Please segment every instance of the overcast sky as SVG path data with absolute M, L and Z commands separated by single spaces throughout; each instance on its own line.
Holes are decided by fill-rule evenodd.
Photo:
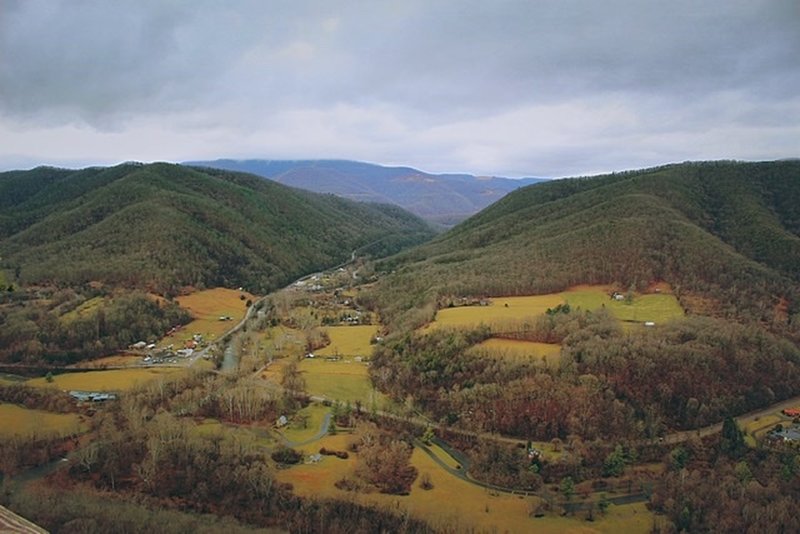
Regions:
M 0 169 L 25 168 L 41 164 L 79 166 L 126 161 L 212 159 L 221 157 L 278 159 L 335 158 L 408 165 L 435 172 L 463 172 L 512 176 L 568 176 L 702 159 L 774 159 L 800 156 L 800 2 L 796 0 L 649 0 L 459 1 L 432 0 L 358 1 L 166 1 L 0 0 Z

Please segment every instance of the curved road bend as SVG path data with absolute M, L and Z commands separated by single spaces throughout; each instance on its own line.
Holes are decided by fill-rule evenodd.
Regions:
M 469 460 L 463 455 L 454 450 L 438 439 L 434 442 L 456 461 L 463 468 L 455 470 L 435 454 L 426 444 L 419 440 L 415 440 L 415 445 L 425 452 L 437 465 L 450 474 L 468 483 L 485 489 L 514 495 L 535 496 L 540 497 L 539 492 L 522 490 L 504 487 L 481 481 L 469 476 Z M 606 497 L 606 501 L 616 505 L 648 502 L 648 498 L 643 492 L 623 495 Z M 578 501 L 561 504 L 568 512 L 572 513 L 588 507 L 595 502 L 591 501 Z

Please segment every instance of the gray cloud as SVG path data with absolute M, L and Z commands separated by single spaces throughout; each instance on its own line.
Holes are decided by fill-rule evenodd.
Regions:
M 5 0 L 0 19 L 0 166 L 24 160 L 108 162 L 129 159 L 183 159 L 225 156 L 260 157 L 343 157 L 415 165 L 434 170 L 560 175 L 626 168 L 677 160 L 709 158 L 766 158 L 796 156 L 800 147 L 800 6 L 793 0 L 678 1 L 669 3 L 612 0 L 403 2 L 213 2 Z

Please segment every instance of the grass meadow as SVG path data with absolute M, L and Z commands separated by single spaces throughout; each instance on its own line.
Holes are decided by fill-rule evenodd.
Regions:
M 69 413 L 65 414 L 54 413 L 45 411 L 25 408 L 12 404 L 0 403 L 0 438 L 9 437 L 16 435 L 26 437 L 35 435 L 40 436 L 65 436 L 83 432 L 86 426 L 82 423 L 78 414 Z
M 183 370 L 174 368 L 139 368 L 135 369 L 108 370 L 66 373 L 53 376 L 52 382 L 48 382 L 45 377 L 28 380 L 26 384 L 37 387 L 50 387 L 63 390 L 96 391 L 126 391 L 152 380 L 168 378 L 172 375 L 176 375 Z
M 367 365 L 349 360 L 327 361 L 319 359 L 304 359 L 299 366 L 305 380 L 307 392 L 312 395 L 322 396 L 332 400 L 355 402 L 359 401 L 369 408 L 373 400 L 378 403 L 382 402 L 383 396 L 373 388 L 368 373 Z
M 373 325 L 357 325 L 353 326 L 337 326 L 324 328 L 330 339 L 330 344 L 323 348 L 315 351 L 315 354 L 322 356 L 332 356 L 336 355 L 369 357 L 372 353 L 373 348 L 370 342 L 378 331 L 378 327 Z
M 596 310 L 604 307 L 620 321 L 638 323 L 651 321 L 657 324 L 683 317 L 684 312 L 674 295 L 666 293 L 635 294 L 631 303 L 610 299 L 610 286 L 579 286 L 560 293 L 530 296 L 491 298 L 488 306 L 467 306 L 442 309 L 438 311 L 434 322 L 425 327 L 426 330 L 441 328 L 463 328 L 476 327 L 482 324 L 492 327 L 515 321 L 521 321 L 543 315 L 547 309 L 568 303 L 572 308 L 580 308 L 586 310 Z

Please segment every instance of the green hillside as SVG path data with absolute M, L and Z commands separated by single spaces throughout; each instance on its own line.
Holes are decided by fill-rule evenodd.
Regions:
M 383 275 L 369 303 L 377 307 L 391 330 L 374 353 L 369 372 L 378 390 L 440 421 L 480 432 L 497 432 L 525 439 L 551 440 L 579 434 L 584 440 L 651 439 L 668 431 L 700 428 L 799 394 L 800 390 L 800 241 L 797 218 L 800 213 L 800 162 L 748 163 L 723 162 L 682 164 L 598 177 L 563 180 L 520 189 L 429 243 L 378 263 Z M 655 289 L 655 282 L 666 282 L 688 315 L 650 324 L 651 328 L 624 328 L 614 315 L 614 306 L 601 304 L 589 310 L 562 306 L 496 328 L 489 322 L 474 327 L 418 329 L 456 302 L 480 302 L 483 297 L 553 293 L 580 284 L 606 284 L 631 295 Z M 500 338 L 561 345 L 557 366 L 551 367 L 534 358 L 498 358 L 473 349 L 496 334 Z M 463 308 L 477 315 L 484 307 Z
M 758 163 L 717 162 L 680 164 L 597 177 L 561 180 L 518 190 L 431 242 L 381 263 L 381 269 L 397 272 L 383 283 L 382 302 L 390 318 L 414 306 L 430 305 L 440 295 L 509 295 L 553 292 L 581 283 L 616 283 L 625 288 L 642 288 L 654 280 L 670 282 L 687 308 L 692 297 L 700 297 L 718 315 L 773 321 L 779 306 L 791 315 L 797 312 L 800 275 L 800 161 Z
M 110 168 L 91 168 L 75 171 L 46 168 L 0 174 L 0 267 L 13 274 L 16 282 L 26 284 L 78 285 L 92 280 L 167 293 L 176 291 L 180 286 L 246 286 L 254 292 L 262 292 L 288 282 L 299 275 L 349 259 L 353 250 L 377 255 L 397 252 L 401 247 L 427 240 L 432 234 L 426 223 L 396 207 L 356 203 L 328 195 L 316 194 L 294 189 L 251 175 L 159 163 L 146 165 L 125 164 Z

